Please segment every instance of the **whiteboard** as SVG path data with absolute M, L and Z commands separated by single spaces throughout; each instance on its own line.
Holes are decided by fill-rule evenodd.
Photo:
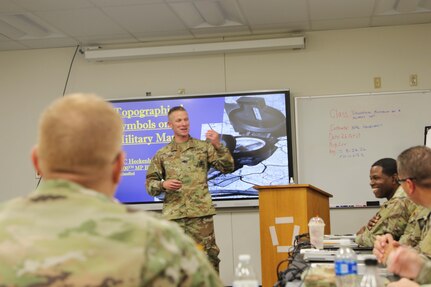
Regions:
M 335 95 L 329 96 L 295 97 L 295 120 L 297 153 L 298 183 L 304 183 L 311 184 L 333 195 L 330 201 L 331 207 L 348 205 L 361 206 L 365 205 L 367 201 L 376 201 L 369 185 L 369 171 L 372 164 L 379 159 L 386 157 L 396 158 L 400 152 L 409 147 L 424 144 L 424 126 L 431 126 L 431 91 L 421 91 L 394 92 L 382 93 Z

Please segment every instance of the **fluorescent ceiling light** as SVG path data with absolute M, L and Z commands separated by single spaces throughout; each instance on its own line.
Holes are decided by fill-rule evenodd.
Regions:
M 212 43 L 190 44 L 167 46 L 133 48 L 115 49 L 96 49 L 98 50 L 90 49 L 85 50 L 84 53 L 86 59 L 92 61 L 121 60 L 150 57 L 157 57 L 176 56 L 191 55 L 238 52 L 268 50 L 297 49 L 303 49 L 305 46 L 305 37 L 301 36 L 296 37 L 278 38 L 268 39 L 218 42 Z

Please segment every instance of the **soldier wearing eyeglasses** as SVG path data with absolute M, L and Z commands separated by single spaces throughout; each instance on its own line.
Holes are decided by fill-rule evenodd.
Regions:
M 389 271 L 399 275 L 404 278 L 396 282 L 391 283 L 387 286 L 391 287 L 418 286 L 431 283 L 431 260 L 429 256 L 410 247 L 401 245 L 394 244 L 393 238 L 389 235 L 385 235 L 378 237 L 375 243 L 373 252 L 381 263 L 386 263 Z M 402 152 L 397 158 L 399 180 L 407 195 L 412 201 L 426 208 L 431 208 L 431 149 L 424 146 L 417 146 L 408 149 Z M 427 233 L 421 244 L 421 248 L 431 250 L 431 235 Z M 428 226 L 430 214 L 428 214 Z

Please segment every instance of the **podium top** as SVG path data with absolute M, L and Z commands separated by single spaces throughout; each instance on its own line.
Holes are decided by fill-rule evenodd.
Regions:
M 252 186 L 259 191 L 260 191 L 272 189 L 286 189 L 305 188 L 312 189 L 312 190 L 322 194 L 328 197 L 333 197 L 332 194 L 326 192 L 310 184 L 290 184 L 286 185 L 281 185 L 261 186 Z

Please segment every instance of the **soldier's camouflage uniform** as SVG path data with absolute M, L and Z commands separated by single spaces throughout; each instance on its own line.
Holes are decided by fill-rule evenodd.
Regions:
M 431 222 L 430 220 L 431 214 L 428 214 L 427 218 L 426 219 L 426 225 L 428 229 L 424 239 L 421 241 L 420 246 L 421 257 L 422 257 L 425 263 L 418 276 L 415 280 L 416 281 L 421 284 L 431 284 L 431 233 L 429 232 L 431 225 L 430 227 Z
M 431 209 L 426 209 L 428 212 L 427 216 L 424 217 L 423 220 L 424 229 L 423 234 L 424 232 L 424 237 L 421 241 L 419 245 L 419 249 L 418 250 L 422 253 L 431 258 L 431 234 L 430 230 L 431 218 Z
M 35 191 L 27 196 L 11 200 L 0 205 L 0 286 L 20 287 L 27 286 L 69 286 L 73 287 L 86 286 L 122 286 L 126 287 L 141 286 L 223 286 L 217 274 L 206 258 L 205 254 L 197 249 L 195 243 L 175 224 L 142 211 L 132 210 L 104 195 L 71 182 L 60 180 L 47 180 Z
M 422 285 L 424 284 L 431 284 L 431 260 L 423 254 L 419 255 L 422 257 L 425 263 L 421 270 L 419 274 L 415 280 L 417 283 L 421 284 L 421 286 L 431 286 L 429 285 Z
M 431 255 L 431 250 L 421 250 L 421 246 L 424 239 L 427 234 L 429 229 L 428 216 L 431 211 L 431 209 L 422 206 L 418 205 L 410 217 L 404 233 L 399 240 L 399 244 L 407 245 L 413 247 L 419 251 L 422 252 L 426 251 L 426 254 Z
M 363 246 L 373 247 L 376 236 L 390 233 L 395 240 L 399 240 L 405 229 L 411 215 L 417 207 L 407 196 L 400 185 L 393 197 L 382 205 L 377 213 L 379 220 L 370 230 L 367 226 L 364 232 L 356 236 L 355 242 L 360 245 Z
M 233 159 L 228 149 L 222 145 L 217 151 L 211 143 L 190 137 L 187 142 L 178 144 L 173 140 L 167 145 L 159 150 L 153 158 L 146 175 L 146 189 L 149 194 L 153 196 L 157 196 L 164 193 L 163 215 L 168 219 L 177 221 L 183 228 L 187 226 L 184 230 L 188 234 L 194 238 L 197 243 L 202 246 L 216 270 L 218 270 L 219 261 L 218 257 L 219 249 L 215 243 L 213 220 L 212 216 L 216 213 L 208 188 L 207 179 L 207 174 L 210 167 L 213 167 L 225 174 L 234 170 L 234 164 Z M 182 188 L 176 191 L 163 189 L 162 182 L 169 179 L 176 179 L 182 181 Z

